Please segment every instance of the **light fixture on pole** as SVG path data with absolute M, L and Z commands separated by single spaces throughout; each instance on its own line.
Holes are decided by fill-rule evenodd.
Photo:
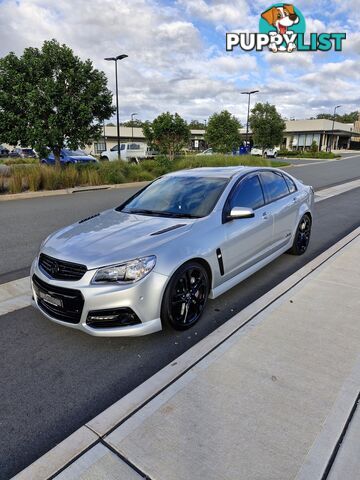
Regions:
M 133 126 L 134 118 L 134 117 L 138 115 L 138 113 L 132 113 L 131 115 L 131 119 L 132 135 L 132 144 L 133 142 L 134 135 L 133 134 L 133 130 L 134 124 Z
M 246 135 L 245 146 L 247 150 L 248 137 L 249 127 L 249 123 L 250 105 L 250 99 L 251 95 L 259 92 L 259 90 L 255 90 L 253 91 L 241 92 L 241 94 L 248 95 L 248 107 L 247 114 L 246 131 Z
M 332 131 L 330 145 L 329 150 L 331 154 L 332 147 L 334 136 L 334 124 L 335 120 L 336 110 L 342 106 L 340 105 L 336 106 L 334 109 L 334 111 L 332 125 Z
M 116 88 L 116 101 L 117 121 L 117 132 L 118 152 L 118 160 L 120 160 L 120 134 L 119 113 L 119 108 L 118 87 L 118 77 L 117 62 L 128 57 L 129 56 L 125 54 L 121 54 L 116 57 L 109 57 L 104 59 L 107 61 L 114 61 L 115 63 L 115 68 Z

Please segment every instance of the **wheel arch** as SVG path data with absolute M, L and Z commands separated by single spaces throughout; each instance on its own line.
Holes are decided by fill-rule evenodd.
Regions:
M 213 280 L 213 275 L 211 267 L 208 261 L 201 257 L 190 257 L 182 262 L 174 268 L 170 275 L 169 275 L 166 283 L 164 286 L 162 296 L 163 297 L 168 286 L 172 278 L 176 271 L 184 265 L 191 262 L 196 262 L 203 266 L 205 269 L 209 277 L 209 292 L 212 290 L 213 286 L 212 284 Z

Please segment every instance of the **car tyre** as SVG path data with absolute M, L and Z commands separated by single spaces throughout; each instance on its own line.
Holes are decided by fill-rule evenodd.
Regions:
M 202 315 L 207 301 L 210 287 L 209 275 L 205 267 L 199 263 L 194 261 L 190 261 L 178 268 L 171 278 L 164 293 L 161 309 L 161 321 L 177 330 L 186 330 L 196 324 Z
M 289 249 L 288 253 L 299 256 L 304 254 L 308 247 L 310 240 L 312 223 L 311 218 L 309 214 L 305 214 L 301 219 L 296 230 L 292 247 Z

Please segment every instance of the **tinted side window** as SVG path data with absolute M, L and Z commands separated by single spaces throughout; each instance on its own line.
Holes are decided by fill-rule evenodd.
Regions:
M 267 201 L 274 201 L 280 198 L 289 194 L 289 190 L 285 181 L 283 177 L 280 173 L 268 171 L 266 172 L 261 172 L 261 177 L 267 199 Z
M 287 184 L 288 188 L 291 194 L 298 190 L 297 189 L 295 184 L 292 179 L 291 179 L 285 175 L 283 175 L 284 178 Z
M 250 177 L 246 177 L 239 185 L 231 201 L 231 208 L 236 207 L 249 207 L 255 209 L 261 207 L 265 204 L 263 193 L 259 179 L 257 175 L 255 175 Z

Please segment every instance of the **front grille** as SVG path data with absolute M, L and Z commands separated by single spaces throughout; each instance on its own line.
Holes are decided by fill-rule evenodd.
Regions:
M 51 317 L 66 322 L 76 324 L 80 321 L 84 303 L 83 297 L 80 291 L 71 289 L 54 286 L 48 284 L 39 279 L 35 274 L 32 278 L 34 288 L 37 298 L 37 302 L 40 308 Z
M 40 254 L 39 261 L 39 267 L 44 271 L 52 278 L 60 280 L 73 281 L 80 280 L 83 276 L 86 273 L 87 269 L 85 265 L 78 264 L 56 259 L 44 254 Z

